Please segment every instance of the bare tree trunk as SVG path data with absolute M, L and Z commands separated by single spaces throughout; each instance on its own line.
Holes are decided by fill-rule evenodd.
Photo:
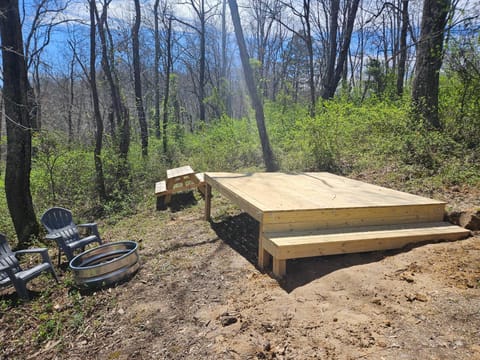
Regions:
M 73 118 L 74 95 L 74 67 L 76 59 L 76 49 L 72 47 L 73 55 L 72 53 L 72 58 L 69 64 L 69 89 L 68 106 L 67 117 L 68 135 L 68 139 L 69 145 L 73 140 L 73 123 L 72 116 Z
M 407 33 L 408 29 L 409 17 L 408 10 L 409 0 L 402 0 L 402 7 L 401 11 L 402 17 L 400 37 L 400 55 L 398 64 L 397 81 L 397 94 L 400 98 L 403 94 L 405 72 L 407 56 Z
M 1 164 L 2 154 L 2 150 L 3 152 L 2 145 L 2 130 L 4 118 L 4 102 L 3 95 L 4 94 L 0 93 L 0 162 Z M 2 172 L 2 167 L 0 165 L 0 176 Z
M 205 11 L 204 7 L 205 5 L 204 0 L 200 0 L 201 4 L 200 21 L 200 45 L 199 84 L 199 101 L 200 121 L 206 121 L 206 112 L 205 101 L 206 93 L 205 95 L 206 63 L 206 26 Z
M 280 10 L 275 15 L 277 21 L 284 27 L 293 33 L 292 43 L 296 36 L 304 42 L 307 50 L 306 56 L 302 54 L 303 56 L 307 57 L 307 66 L 310 102 L 309 107 L 309 112 L 311 117 L 315 117 L 316 99 L 316 89 L 314 65 L 314 53 L 311 20 L 312 4 L 310 0 L 303 0 L 302 5 L 302 12 L 296 10 L 296 5 L 292 2 L 285 4 L 288 8 L 290 8 L 294 15 L 298 17 L 302 26 L 301 30 L 295 30 L 295 27 L 280 19 Z M 300 78 L 297 78 L 298 81 L 294 81 L 296 91 L 295 98 L 297 97 Z M 300 71 L 297 71 L 297 75 L 300 76 Z M 263 63 L 263 59 L 259 60 Z M 267 46 L 265 42 L 264 47 Z M 303 52 L 303 47 L 301 51 Z
M 227 0 L 222 0 L 222 20 L 221 55 L 221 66 L 220 85 L 221 97 L 223 104 L 225 113 L 231 116 L 231 104 L 228 87 L 227 72 L 227 29 L 226 25 L 227 13 Z
M 322 95 L 322 98 L 327 99 L 331 99 L 335 94 L 336 89 L 343 73 L 347 58 L 357 11 L 360 0 L 351 0 L 347 9 L 347 15 L 346 27 L 343 31 L 342 41 L 335 68 L 333 74 L 331 73 L 333 65 L 330 62 L 333 58 L 332 50 L 333 52 L 332 44 L 330 44 L 329 66 L 328 71 L 327 80 L 325 83 Z M 338 20 L 338 10 L 337 13 L 337 19 L 335 20 L 335 24 L 331 21 L 331 26 L 335 27 Z M 330 32 L 334 31 L 331 27 Z M 340 0 L 335 0 L 334 3 L 339 1 Z
M 186 64 L 191 74 L 195 93 L 198 99 L 199 113 L 199 120 L 203 122 L 206 121 L 206 106 L 205 102 L 207 94 L 206 88 L 207 82 L 206 46 L 207 26 L 207 22 L 214 14 L 216 7 L 205 8 L 209 5 L 205 0 L 188 0 L 191 6 L 196 15 L 198 22 L 194 21 L 196 25 L 176 18 L 177 21 L 190 28 L 196 31 L 199 37 L 199 47 L 198 70 L 193 70 L 193 68 L 190 64 Z M 198 89 L 195 77 L 198 72 Z
M 29 87 L 23 47 L 22 33 L 17 0 L 0 0 L 0 31 L 2 47 L 3 81 L 3 95 L 5 103 L 5 109 L 7 137 L 7 152 L 5 182 L 5 191 L 9 210 L 18 239 L 18 248 L 26 247 L 30 241 L 31 236 L 39 236 L 39 226 L 35 215 L 30 188 L 31 156 L 31 121 L 29 110 L 28 91 Z
M 443 45 L 446 23 L 451 4 L 450 0 L 425 0 L 423 10 L 420 40 L 417 49 L 417 57 L 415 77 L 413 82 L 412 101 L 416 114 L 429 123 L 433 128 L 440 129 L 441 127 L 438 112 L 439 72 L 442 64 L 443 56 Z
M 310 0 L 304 0 L 303 2 L 305 23 L 306 33 L 306 43 L 308 51 L 309 71 L 309 76 L 310 98 L 310 116 L 313 117 L 315 116 L 316 100 L 316 95 L 314 73 L 314 62 L 313 43 L 311 31 L 310 14 Z
M 146 117 L 144 109 L 142 92 L 141 77 L 140 52 L 139 51 L 139 32 L 141 21 L 141 15 L 140 0 L 134 0 L 135 8 L 135 21 L 132 30 L 132 43 L 133 57 L 134 79 L 134 84 L 135 100 L 139 122 L 141 135 L 142 153 L 143 157 L 148 155 L 148 129 Z
M 259 96 L 257 87 L 249 59 L 239 15 L 238 6 L 236 0 L 229 0 L 229 5 L 233 24 L 239 48 L 242 65 L 246 82 L 256 116 L 256 120 L 263 152 L 263 157 L 267 171 L 272 172 L 279 170 L 271 148 L 265 123 L 263 107 L 261 100 Z
M 128 177 L 128 167 L 127 160 L 130 143 L 130 125 L 129 112 L 122 99 L 118 77 L 114 66 L 115 60 L 113 54 L 113 50 L 109 52 L 106 33 L 108 28 L 107 23 L 107 10 L 109 2 L 105 3 L 100 18 L 96 12 L 98 23 L 98 30 L 101 43 L 102 57 L 101 64 L 110 88 L 110 93 L 112 104 L 112 111 L 109 115 L 110 122 L 115 139 L 116 138 L 114 117 L 115 118 L 119 133 L 118 138 L 119 154 L 122 161 L 118 174 L 122 178 Z M 109 45 L 113 48 L 113 43 Z
M 325 100 L 326 99 L 330 98 L 329 94 L 334 93 L 336 89 L 330 89 L 333 85 L 334 81 L 335 66 L 337 54 L 337 42 L 338 20 L 338 16 L 339 10 L 340 0 L 332 0 L 331 5 L 329 27 L 328 53 L 326 71 L 323 83 L 322 96 Z
M 27 93 L 30 104 L 31 113 L 32 129 L 40 131 L 42 127 L 42 116 L 41 93 L 41 89 L 39 69 L 40 65 L 39 63 L 40 59 L 34 62 L 33 79 L 33 87 L 31 87 L 29 83 L 29 88 Z
M 101 155 L 103 135 L 103 123 L 100 111 L 99 100 L 96 78 L 96 24 L 95 20 L 96 6 L 95 0 L 89 0 L 90 22 L 90 83 L 94 112 L 94 116 L 96 128 L 94 157 L 96 176 L 96 190 L 100 200 L 104 203 L 107 199 L 107 195 L 105 185 Z
M 167 53 L 166 55 L 167 59 L 165 73 L 166 71 L 165 90 L 163 108 L 163 150 L 164 154 L 167 154 L 168 146 L 168 123 L 169 113 L 170 89 L 170 76 L 172 65 L 171 43 L 172 27 L 172 19 L 170 16 L 168 20 L 167 33 Z
M 159 0 L 155 0 L 154 7 L 154 40 L 155 44 L 154 65 L 154 107 L 155 111 L 154 118 L 155 138 L 160 139 L 161 135 L 160 124 L 160 69 L 159 71 L 161 53 L 160 46 L 159 18 L 159 6 L 160 2 Z

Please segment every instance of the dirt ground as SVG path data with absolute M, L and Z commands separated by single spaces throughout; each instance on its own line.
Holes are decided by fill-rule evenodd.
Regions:
M 462 241 L 423 244 L 399 250 L 321 257 L 288 261 L 286 280 L 276 281 L 269 271 L 263 272 L 256 268 L 258 223 L 219 196 L 213 198 L 213 224 L 203 221 L 203 200 L 184 196 L 174 199 L 185 207 L 159 211 L 147 209 L 103 231 L 105 241 L 131 239 L 139 242 L 142 267 L 131 280 L 116 287 L 91 293 L 77 294 L 63 281 L 51 295 L 50 317 L 76 309 L 72 299 L 76 295 L 83 301 L 83 316 L 77 326 L 65 328 L 54 337 L 41 341 L 36 337 L 42 318 L 26 326 L 14 320 L 38 313 L 39 299 L 2 310 L 0 337 L 2 359 L 326 359 L 480 359 L 480 238 L 478 234 Z M 452 189 L 442 195 L 454 209 L 479 207 L 477 193 Z M 0 293 L 0 300 L 14 296 L 9 290 Z M 67 279 L 68 271 L 61 270 L 60 276 Z

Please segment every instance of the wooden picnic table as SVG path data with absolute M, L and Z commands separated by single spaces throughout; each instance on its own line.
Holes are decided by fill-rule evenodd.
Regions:
M 184 191 L 186 190 L 197 189 L 202 193 L 204 193 L 204 173 L 195 173 L 193 169 L 189 166 L 184 166 L 167 170 L 167 175 L 166 180 L 155 183 L 155 195 L 158 197 L 164 197 L 164 204 L 166 205 L 170 203 L 172 194 Z

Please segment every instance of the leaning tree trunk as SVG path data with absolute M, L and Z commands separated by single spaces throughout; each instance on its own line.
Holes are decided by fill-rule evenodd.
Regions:
M 265 124 L 263 106 L 259 96 L 252 69 L 249 60 L 249 58 L 241 25 L 237 2 L 236 0 L 229 0 L 229 5 L 233 24 L 239 48 L 242 65 L 246 82 L 256 116 L 256 120 L 262 147 L 263 157 L 267 171 L 272 172 L 277 171 L 278 167 L 272 149 L 271 149 L 268 135 Z
M 424 5 L 422 19 L 420 39 L 417 48 L 417 56 L 415 77 L 413 82 L 412 97 L 412 103 L 415 114 L 432 127 L 437 129 L 441 128 L 438 112 L 439 74 L 442 63 L 443 55 L 443 45 L 445 28 L 447 21 L 447 17 L 451 4 L 451 0 L 425 0 Z
M 28 91 L 29 87 L 23 47 L 22 33 L 17 0 L 0 0 L 0 31 L 2 47 L 3 79 L 3 92 L 6 120 L 7 140 L 7 153 L 5 179 L 5 189 L 8 207 L 18 239 L 18 248 L 27 247 L 31 236 L 39 236 L 39 226 L 35 215 L 30 188 L 31 156 L 31 120 L 29 110 Z

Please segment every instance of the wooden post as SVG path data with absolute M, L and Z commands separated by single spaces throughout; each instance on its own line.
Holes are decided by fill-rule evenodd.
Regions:
M 274 275 L 278 278 L 282 278 L 286 273 L 286 260 L 279 260 L 275 258 L 273 260 L 273 264 L 272 268 Z
M 166 184 L 166 188 L 168 192 L 167 193 L 165 200 L 165 204 L 169 204 L 171 200 L 172 194 L 171 190 L 173 190 L 174 184 L 174 183 L 171 178 L 170 180 L 167 176 Z
M 267 268 L 270 264 L 271 256 L 263 247 L 263 226 L 261 222 L 259 227 L 258 246 L 258 264 L 259 268 L 263 270 L 263 269 Z
M 211 219 L 211 196 L 212 190 L 211 185 L 206 182 L 205 185 L 205 219 L 206 221 L 210 221 Z

